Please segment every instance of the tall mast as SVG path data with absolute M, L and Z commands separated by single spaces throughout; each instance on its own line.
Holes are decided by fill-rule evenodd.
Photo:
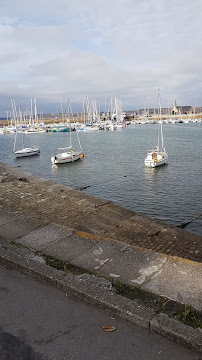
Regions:
M 33 125 L 33 108 L 32 97 L 31 99 L 30 112 L 30 124 Z
M 158 90 L 158 142 L 157 143 L 158 145 L 157 146 L 159 151 L 159 130 L 160 116 L 160 96 L 159 87 Z
M 159 111 L 160 119 L 161 133 L 161 148 L 163 149 L 160 149 L 164 151 L 163 135 L 162 127 L 161 112 L 160 96 L 160 91 L 159 93 Z M 159 92 L 159 89 L 158 90 Z
M 34 109 L 35 121 L 35 125 L 38 125 L 38 118 L 37 109 L 36 102 L 36 98 L 34 98 Z
M 83 122 L 85 126 L 85 99 L 83 99 L 83 119 L 84 121 Z
M 72 150 L 72 146 L 71 133 L 71 108 L 69 98 L 68 100 L 68 106 L 69 120 L 70 134 L 70 147 Z
M 61 106 L 62 118 L 62 122 L 64 122 L 64 118 L 63 107 L 62 98 L 60 98 Z
M 24 137 L 23 130 L 22 117 L 21 104 L 19 107 L 19 113 L 20 125 L 22 133 L 22 144 L 24 150 Z

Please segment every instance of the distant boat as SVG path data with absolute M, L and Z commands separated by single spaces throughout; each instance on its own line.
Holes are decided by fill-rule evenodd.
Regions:
M 43 133 L 47 132 L 43 129 L 39 128 L 30 127 L 25 129 L 25 134 L 37 134 Z
M 72 146 L 72 134 L 71 136 L 72 131 L 70 131 L 68 132 L 69 140 L 69 146 L 62 148 L 58 148 L 58 150 L 65 150 L 60 152 L 56 155 L 51 157 L 51 159 L 52 163 L 58 165 L 58 164 L 71 163 L 76 161 L 83 157 L 81 146 L 80 141 L 78 135 L 77 126 L 76 129 L 77 137 L 80 148 L 81 149 L 77 151 L 73 151 Z M 68 106 L 70 110 L 71 108 L 70 103 L 68 99 Z M 71 123 L 70 120 L 68 125 L 67 123 L 67 126 L 71 127 Z
M 99 128 L 98 124 L 94 123 L 96 124 L 86 124 L 85 131 L 91 132 L 94 131 L 98 131 L 99 129 Z
M 20 108 L 20 127 L 15 133 L 14 143 L 13 152 L 16 158 L 23 157 L 29 157 L 31 156 L 40 154 L 40 151 L 38 147 L 34 146 L 33 146 L 29 148 L 25 148 L 24 145 L 24 136 L 25 130 L 22 125 L 22 121 L 21 110 Z M 22 136 L 21 137 L 22 145 L 22 148 L 16 151 L 16 148 L 17 136 Z M 18 130 L 21 133 L 20 135 L 18 134 Z
M 83 127 L 82 124 L 81 124 L 77 126 L 77 131 L 82 132 L 86 132 L 87 131 L 87 127 L 84 125 Z
M 158 97 L 159 107 L 158 130 L 158 138 L 157 145 L 155 150 L 149 150 L 147 153 L 147 155 L 144 161 L 145 166 L 152 168 L 160 166 L 168 163 L 168 157 L 166 152 L 165 149 L 163 141 L 163 133 L 162 129 L 161 112 L 160 97 L 159 88 L 158 90 Z

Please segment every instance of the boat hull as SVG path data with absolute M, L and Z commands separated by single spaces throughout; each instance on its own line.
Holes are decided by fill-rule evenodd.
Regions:
M 53 164 L 58 164 L 71 163 L 76 161 L 80 159 L 82 154 L 82 152 L 78 151 L 80 152 L 70 152 L 60 153 L 50 158 Z
M 159 152 L 153 151 L 155 152 L 148 152 L 147 157 L 146 157 L 144 162 L 145 166 L 152 168 L 158 167 L 159 166 L 166 165 L 168 162 L 168 157 L 166 153 L 164 152 Z
M 15 152 L 14 153 L 15 157 L 17 158 L 24 157 L 28 157 L 36 155 L 39 155 L 40 154 L 40 150 L 37 148 L 25 148 L 20 150 L 19 150 Z

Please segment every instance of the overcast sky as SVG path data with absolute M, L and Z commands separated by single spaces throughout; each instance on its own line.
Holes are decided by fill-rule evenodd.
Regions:
M 108 103 L 111 97 L 121 99 L 125 110 L 153 107 L 157 105 L 157 89 L 160 88 L 162 107 L 173 106 L 174 100 L 180 105 L 202 106 L 202 0 L 59 0 L 0 0 L 0 116 L 6 116 L 6 111 L 11 109 L 11 98 L 15 99 L 16 105 L 29 106 L 31 96 L 36 98 L 38 111 L 57 113 L 60 109 L 60 100 L 65 101 L 69 98 L 74 112 L 81 110 L 83 98 L 87 96 L 91 99 L 96 99 L 98 104 L 104 105 L 106 97 Z

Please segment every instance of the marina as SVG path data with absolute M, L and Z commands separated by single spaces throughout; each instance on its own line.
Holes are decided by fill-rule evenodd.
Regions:
M 202 166 L 202 128 L 201 123 L 163 124 L 164 140 L 169 160 L 169 165 L 156 168 L 147 168 L 144 164 L 144 160 L 148 147 L 152 148 L 155 144 L 156 138 L 156 124 L 147 124 L 143 126 L 139 124 L 130 125 L 118 131 L 102 131 L 80 132 L 79 137 L 85 157 L 75 163 L 56 165 L 51 163 L 51 157 L 56 153 L 58 148 L 66 146 L 67 133 L 63 132 L 33 134 L 25 135 L 29 138 L 29 142 L 37 145 L 40 149 L 40 157 L 15 158 L 12 151 L 15 134 L 0 134 L 0 161 L 9 165 L 14 166 L 51 180 L 57 183 L 67 185 L 76 189 L 82 190 L 86 193 L 105 200 L 114 202 L 126 208 L 173 225 L 181 226 L 187 222 L 186 230 L 202 236 L 202 220 L 200 216 L 202 212 L 201 192 Z M 76 132 L 72 132 L 72 147 L 77 140 Z

